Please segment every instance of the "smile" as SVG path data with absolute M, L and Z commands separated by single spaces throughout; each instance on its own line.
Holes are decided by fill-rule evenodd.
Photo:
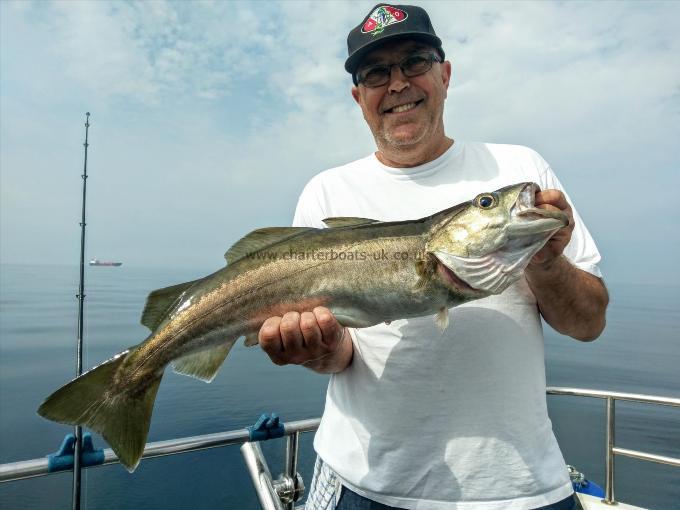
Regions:
M 418 106 L 422 101 L 423 100 L 419 100 L 419 101 L 407 103 L 402 105 L 396 106 L 392 108 L 385 110 L 384 114 L 385 113 L 401 113 L 409 111 Z

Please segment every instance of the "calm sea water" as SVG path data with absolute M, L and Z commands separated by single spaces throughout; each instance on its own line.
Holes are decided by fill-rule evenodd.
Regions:
M 55 451 L 69 428 L 42 419 L 34 412 L 45 396 L 75 375 L 77 267 L 1 265 L 0 276 L 0 463 L 38 458 Z M 606 332 L 596 343 L 581 344 L 546 330 L 548 383 L 554 385 L 680 396 L 680 327 L 680 291 L 677 287 L 610 285 L 612 299 Z M 315 417 L 322 413 L 327 378 L 297 367 L 275 367 L 259 349 L 248 349 L 237 345 L 211 385 L 167 371 L 159 390 L 148 440 L 152 441 L 235 429 L 251 425 L 261 412 L 278 411 L 286 421 Z M 132 476 L 118 464 L 83 471 L 83 509 L 133 508 L 160 509 L 257 508 L 257 500 L 237 446 L 143 461 Z M 151 290 L 201 276 L 209 271 L 195 272 L 123 267 L 117 268 L 87 268 L 85 367 L 90 367 L 144 338 L 148 332 L 138 321 L 146 296 Z M 570 397 L 548 397 L 553 425 L 566 459 L 601 485 L 604 481 L 604 406 L 603 401 Z M 623 403 L 617 406 L 617 443 L 623 447 L 680 457 L 680 410 Z M 617 457 L 616 496 L 620 500 L 654 509 L 680 509 L 680 469 Z M 71 473 L 0 484 L 0 508 L 70 508 Z M 263 446 L 273 472 L 281 472 L 284 442 L 270 441 Z M 312 434 L 303 435 L 301 473 L 308 484 L 313 461 Z M 107 446 L 97 436 L 95 446 Z

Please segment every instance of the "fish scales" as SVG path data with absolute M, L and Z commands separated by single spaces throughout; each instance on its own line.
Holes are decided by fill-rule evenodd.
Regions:
M 62 423 L 87 426 L 103 435 L 128 470 L 133 471 L 141 458 L 148 433 L 155 396 L 166 366 L 171 363 L 177 372 L 209 381 L 215 376 L 235 341 L 245 335 L 247 345 L 256 345 L 258 332 L 265 319 L 292 311 L 301 313 L 322 306 L 328 307 L 344 327 L 365 327 L 397 319 L 436 314 L 437 323 L 446 326 L 448 307 L 501 292 L 518 279 L 531 258 L 555 232 L 569 223 L 564 213 L 534 207 L 534 196 L 539 187 L 532 183 L 521 183 L 488 193 L 425 218 L 410 221 L 384 222 L 361 218 L 328 218 L 329 229 L 281 228 L 261 229 L 246 236 L 225 254 L 230 264 L 207 277 L 150 293 L 141 321 L 153 331 L 146 339 L 63 386 L 47 398 L 37 411 L 44 417 Z

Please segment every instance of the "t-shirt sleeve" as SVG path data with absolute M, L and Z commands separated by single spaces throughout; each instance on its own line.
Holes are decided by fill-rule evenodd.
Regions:
M 592 274 L 598 278 L 602 278 L 602 273 L 598 265 L 601 259 L 601 256 L 593 239 L 570 198 L 554 172 L 546 162 L 540 183 L 541 189 L 557 189 L 563 192 L 572 208 L 574 223 L 574 228 L 571 239 L 564 251 L 564 255 L 578 268 Z
M 304 188 L 298 200 L 293 220 L 292 226 L 297 227 L 304 227 L 325 228 L 326 226 L 322 220 L 327 217 L 324 210 L 321 199 L 323 195 L 318 179 L 313 178 Z

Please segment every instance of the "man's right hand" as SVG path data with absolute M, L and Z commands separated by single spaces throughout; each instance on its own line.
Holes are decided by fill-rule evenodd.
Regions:
M 351 362 L 353 354 L 353 347 L 351 337 L 348 330 L 341 325 L 326 307 L 317 307 L 311 312 L 288 312 L 282 317 L 271 317 L 264 322 L 259 331 L 258 340 L 261 347 L 276 365 L 297 364 L 303 365 L 319 373 L 336 373 L 345 369 Z

